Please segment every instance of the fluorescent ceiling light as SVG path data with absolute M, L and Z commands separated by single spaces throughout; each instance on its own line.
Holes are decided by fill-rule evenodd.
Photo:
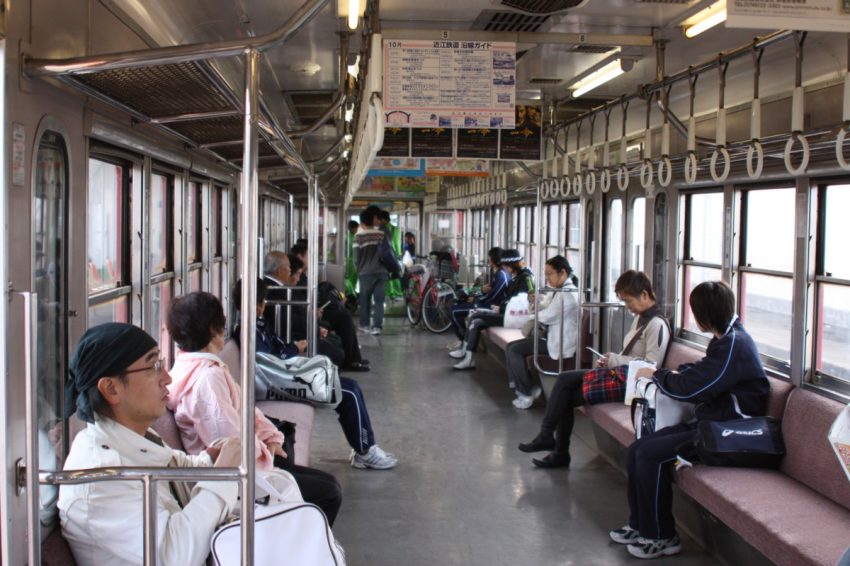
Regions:
M 360 56 L 358 53 L 355 63 L 351 65 L 348 65 L 347 70 L 348 74 L 356 78 L 357 78 L 359 74 L 360 60 Z
M 345 122 L 351 122 L 353 118 L 354 112 L 353 105 L 352 107 L 346 108 L 345 112 L 344 117 Z
M 686 37 L 692 38 L 705 31 L 726 21 L 727 17 L 726 2 L 722 1 L 711 5 L 694 16 L 686 20 L 684 33 Z
M 348 27 L 352 30 L 356 29 L 358 24 L 360 3 L 359 0 L 348 0 Z
M 573 84 L 570 88 L 572 89 L 572 97 L 577 98 L 611 80 L 625 73 L 621 64 L 621 59 L 617 58 Z

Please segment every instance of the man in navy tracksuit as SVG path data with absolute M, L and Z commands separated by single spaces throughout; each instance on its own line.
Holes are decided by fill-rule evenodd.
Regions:
M 463 357 L 465 350 L 464 340 L 466 332 L 466 319 L 470 311 L 476 308 L 489 308 L 493 305 L 501 305 L 511 278 L 506 269 L 501 267 L 500 262 L 502 250 L 498 247 L 492 247 L 488 253 L 489 267 L 491 271 L 489 283 L 485 287 L 485 294 L 476 299 L 471 298 L 466 302 L 453 305 L 450 318 L 453 329 L 461 342 L 456 350 L 460 350 L 459 355 L 449 354 L 458 359 Z
M 714 333 L 703 359 L 693 364 L 684 364 L 676 370 L 641 370 L 637 376 L 651 376 L 661 391 L 678 400 L 695 403 L 697 420 L 723 421 L 765 414 L 770 387 L 753 341 L 735 314 L 735 299 L 732 290 L 723 282 L 704 282 L 692 290 L 689 304 L 700 329 Z M 629 553 L 640 558 L 652 558 L 680 553 L 681 548 L 672 511 L 672 467 L 679 448 L 694 439 L 695 423 L 668 427 L 637 440 L 629 447 L 627 457 L 628 478 L 629 524 L 609 533 L 613 541 L 628 545 Z

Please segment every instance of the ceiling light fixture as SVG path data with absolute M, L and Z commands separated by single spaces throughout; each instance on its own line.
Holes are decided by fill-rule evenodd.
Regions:
M 707 30 L 720 24 L 726 21 L 727 17 L 726 3 L 725 0 L 721 1 L 711 5 L 687 20 L 684 24 L 684 33 L 687 38 L 692 38 Z
M 359 10 L 360 4 L 359 0 L 348 0 L 348 25 L 349 29 L 353 30 L 357 28 L 358 24 L 359 16 Z
M 580 80 L 571 85 L 572 97 L 577 98 L 613 79 L 621 75 L 625 72 L 624 63 L 628 61 L 629 69 L 632 61 L 617 58 L 589 74 Z

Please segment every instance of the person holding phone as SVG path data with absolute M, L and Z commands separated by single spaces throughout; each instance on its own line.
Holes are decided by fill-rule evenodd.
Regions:
M 665 356 L 671 337 L 670 327 L 657 304 L 650 280 L 644 273 L 630 269 L 620 276 L 615 285 L 615 293 L 635 317 L 630 329 L 624 339 L 624 348 L 620 354 L 609 352 L 599 355 L 594 366 L 613 368 L 627 365 L 631 360 L 642 359 L 660 366 Z M 536 466 L 545 468 L 568 467 L 571 460 L 569 450 L 571 433 L 574 425 L 574 408 L 585 404 L 582 387 L 585 368 L 560 373 L 547 404 L 547 410 L 538 434 L 532 441 L 519 444 L 519 450 L 529 453 L 550 450 L 549 454 L 542 458 L 531 460 Z M 619 394 L 620 401 L 625 398 L 625 381 L 622 382 Z

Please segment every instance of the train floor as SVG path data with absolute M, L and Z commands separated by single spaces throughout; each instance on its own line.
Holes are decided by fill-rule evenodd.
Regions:
M 533 438 L 543 414 L 541 404 L 525 412 L 513 408 L 502 366 L 486 354 L 478 354 L 476 371 L 453 371 L 446 347 L 456 342 L 449 332 L 438 336 L 418 327 L 412 329 L 404 318 L 387 318 L 383 335 L 376 337 L 360 335 L 363 354 L 372 364 L 372 372 L 348 374 L 361 383 L 379 444 L 400 459 L 397 468 L 389 471 L 356 470 L 348 464 L 349 450 L 332 411 L 317 412 L 310 464 L 334 474 L 343 486 L 344 500 L 334 530 L 352 566 L 571 565 L 608 565 L 641 563 L 608 538 L 608 531 L 625 523 L 627 516 L 625 477 L 598 455 L 589 420 L 580 416 L 572 449 L 571 469 L 542 470 L 532 466 L 530 455 L 517 451 L 517 443 Z M 681 565 L 705 565 L 716 563 L 692 541 L 685 538 L 682 555 L 660 560 Z

